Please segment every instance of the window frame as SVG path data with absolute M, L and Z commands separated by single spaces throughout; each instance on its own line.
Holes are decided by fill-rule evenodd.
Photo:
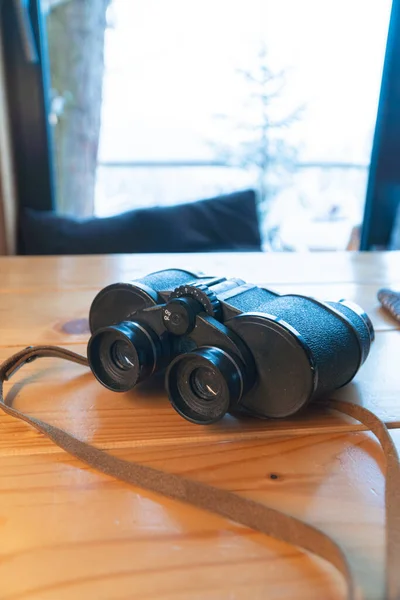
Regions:
M 3 47 L 5 77 L 7 88 L 7 97 L 18 204 L 18 208 L 31 208 L 39 210 L 53 210 L 55 205 L 51 132 L 48 120 L 48 73 L 46 36 L 39 0 L 8 0 L 0 4 L 0 24 Z
M 397 211 L 400 206 L 400 0 L 393 0 L 389 26 L 375 130 L 373 142 L 360 244 L 360 250 L 372 250 L 385 249 L 389 247 L 394 223 Z

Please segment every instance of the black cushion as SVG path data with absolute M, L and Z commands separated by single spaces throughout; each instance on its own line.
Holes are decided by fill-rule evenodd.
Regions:
M 134 210 L 113 217 L 79 220 L 52 212 L 48 212 L 25 209 L 21 216 L 21 249 L 25 254 L 36 255 L 65 254 L 146 253 L 159 252 L 192 252 L 249 250 L 256 251 L 261 249 L 261 244 L 257 212 L 255 191 L 246 190 L 210 199 L 173 206 Z

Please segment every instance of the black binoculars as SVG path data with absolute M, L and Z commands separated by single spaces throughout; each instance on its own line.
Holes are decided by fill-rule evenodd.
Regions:
M 187 271 L 171 269 L 157 272 L 131 283 L 117 283 L 104 288 L 95 298 L 91 306 L 89 320 L 92 335 L 88 345 L 88 359 L 92 371 L 101 384 L 114 391 L 127 391 L 159 370 L 166 368 L 165 384 L 171 404 L 183 417 L 195 423 L 208 424 L 216 422 L 228 412 L 249 414 L 260 417 L 286 417 L 296 413 L 311 401 L 327 395 L 351 381 L 369 354 L 374 332 L 370 319 L 362 309 L 349 301 L 325 302 L 297 294 L 281 295 L 241 280 L 200 276 Z

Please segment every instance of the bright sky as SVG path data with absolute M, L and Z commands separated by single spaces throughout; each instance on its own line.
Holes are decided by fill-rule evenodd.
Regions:
M 112 26 L 106 33 L 106 66 L 100 160 L 136 160 L 199 159 L 212 158 L 207 142 L 215 139 L 219 131 L 215 115 L 219 113 L 239 114 L 248 89 L 234 71 L 239 67 L 251 69 L 261 44 L 267 44 L 272 69 L 289 68 L 282 106 L 288 110 L 302 104 L 307 105 L 303 120 L 292 133 L 301 145 L 301 160 L 346 161 L 368 163 L 375 120 L 391 4 L 388 0 L 114 0 L 109 16 Z

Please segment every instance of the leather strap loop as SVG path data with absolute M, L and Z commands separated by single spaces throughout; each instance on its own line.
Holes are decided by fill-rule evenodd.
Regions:
M 294 545 L 319 556 L 334 565 L 342 574 L 347 584 L 347 600 L 355 600 L 355 583 L 346 557 L 339 544 L 317 528 L 285 513 L 227 491 L 113 456 L 96 447 L 80 440 L 63 430 L 26 414 L 6 403 L 3 396 L 3 382 L 11 377 L 21 366 L 39 357 L 58 357 L 87 366 L 88 362 L 85 357 L 62 348 L 51 346 L 28 347 L 7 359 L 0 367 L 0 408 L 9 415 L 23 420 L 48 437 L 58 446 L 96 470 L 125 482 L 214 513 L 270 536 Z M 386 555 L 386 589 L 384 598 L 388 600 L 400 600 L 400 509 L 400 468 L 398 454 L 385 424 L 367 409 L 354 404 L 332 399 L 327 405 L 358 420 L 374 433 L 380 442 L 386 458 L 386 528 L 387 532 Z
M 8 380 L 24 365 L 40 357 L 52 357 L 65 359 L 88 367 L 88 362 L 87 358 L 81 355 L 60 347 L 44 345 L 46 346 L 30 346 L 16 353 L 4 361 L 0 366 L 0 383 Z

